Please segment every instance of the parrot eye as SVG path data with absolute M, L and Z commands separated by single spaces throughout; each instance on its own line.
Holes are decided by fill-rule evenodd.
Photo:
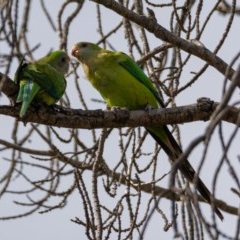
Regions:
M 62 57 L 61 62 L 64 63 L 68 62 L 66 57 Z
M 87 47 L 87 43 L 82 43 L 81 47 L 83 48 Z

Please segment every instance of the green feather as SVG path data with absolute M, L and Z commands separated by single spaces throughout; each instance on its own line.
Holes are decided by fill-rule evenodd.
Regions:
M 164 106 L 163 102 L 150 80 L 136 63 L 127 55 L 121 52 L 114 52 L 100 48 L 100 47 L 92 43 L 84 42 L 76 43 L 72 48 L 72 55 L 78 59 L 81 63 L 86 76 L 92 84 L 100 93 L 110 107 L 116 106 L 130 109 L 143 109 L 150 105 L 155 108 Z M 148 127 L 147 130 L 168 155 L 174 163 L 182 153 L 182 150 L 166 126 L 160 126 L 158 127 Z M 198 176 L 186 158 L 179 168 L 180 170 L 188 180 L 192 182 L 196 178 L 195 184 L 197 189 L 206 200 L 208 202 L 212 205 L 212 196 L 209 190 Z M 223 216 L 217 207 L 214 207 L 214 211 L 222 221 Z
M 32 101 L 44 103 L 47 105 L 53 105 L 61 98 L 64 93 L 66 89 L 66 81 L 64 75 L 68 72 L 69 64 L 69 58 L 67 54 L 63 51 L 58 50 L 51 53 L 33 63 L 28 64 L 22 61 L 16 71 L 14 79 L 15 83 L 19 85 L 19 91 L 16 102 L 22 102 L 21 110 L 19 114 L 21 118 L 25 116 L 27 110 Z

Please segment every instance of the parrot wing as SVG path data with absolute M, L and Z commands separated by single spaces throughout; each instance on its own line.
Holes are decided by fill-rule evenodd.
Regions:
M 139 81 L 144 85 L 150 90 L 157 100 L 159 102 L 160 106 L 164 108 L 165 106 L 162 99 L 159 95 L 152 83 L 150 79 L 146 76 L 142 69 L 138 66 L 136 62 L 132 60 L 129 56 L 124 53 L 120 52 L 117 52 L 116 55 L 118 58 L 118 63 L 130 73 Z
M 65 91 L 66 87 L 66 81 L 64 75 L 48 64 L 40 64 L 36 63 L 34 64 L 29 64 L 29 66 L 25 74 L 27 74 L 32 80 L 33 81 L 39 85 L 41 89 L 57 100 L 61 98 Z

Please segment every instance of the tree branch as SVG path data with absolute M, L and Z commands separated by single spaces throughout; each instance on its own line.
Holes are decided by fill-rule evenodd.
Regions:
M 195 104 L 183 106 L 164 109 L 141 110 L 129 111 L 124 109 L 111 111 L 95 110 L 67 109 L 60 107 L 54 108 L 46 107 L 41 105 L 36 107 L 32 106 L 28 109 L 29 113 L 24 119 L 19 119 L 19 106 L 15 107 L 9 106 L 0 106 L 0 114 L 17 118 L 25 123 L 30 122 L 59 127 L 70 128 L 95 129 L 98 128 L 113 128 L 124 127 L 153 126 L 171 124 L 178 124 L 197 121 L 206 121 L 210 119 L 212 113 L 218 105 L 218 103 L 212 103 L 210 108 L 206 111 L 199 108 L 199 103 Z M 239 112 L 237 108 L 228 106 L 222 120 L 235 124 L 237 123 Z
M 5 75 L 0 72 L 0 91 L 4 93 L 9 99 L 14 101 L 16 99 L 19 87 L 6 75 Z
M 0 114 L 10 116 L 16 118 L 25 123 L 29 122 L 67 128 L 80 128 L 85 129 L 106 128 L 127 127 L 150 126 L 170 124 L 178 124 L 196 121 L 208 121 L 212 113 L 218 105 L 218 104 L 206 98 L 202 98 L 195 104 L 165 109 L 142 110 L 130 111 L 124 109 L 111 111 L 95 110 L 68 109 L 59 106 L 55 107 L 47 107 L 42 105 L 30 106 L 28 110 L 29 114 L 23 119 L 19 118 L 19 105 L 13 106 L 0 106 Z M 0 84 L 2 92 L 11 99 L 15 99 L 18 91 L 18 86 L 8 77 L 0 73 Z M 227 106 L 225 116 L 224 114 L 222 120 L 235 124 L 237 123 L 239 112 L 237 108 L 231 106 Z
M 209 120 L 213 112 L 218 107 L 219 103 L 214 102 L 207 98 L 200 98 L 197 103 L 185 106 L 163 109 L 129 111 L 125 109 L 121 109 L 112 111 L 94 110 L 68 109 L 59 106 L 56 108 L 47 107 L 42 105 L 36 106 L 30 106 L 29 113 L 25 119 L 19 119 L 19 106 L 0 106 L 0 114 L 17 118 L 21 121 L 25 122 L 31 122 L 40 123 L 46 125 L 69 128 L 81 128 L 85 129 L 102 128 L 106 127 L 110 128 L 119 127 L 131 127 L 161 125 L 191 122 L 200 120 L 205 121 Z M 18 91 L 18 86 L 7 76 L 1 73 L 0 74 L 0 90 L 11 100 L 15 101 Z M 239 112 L 237 108 L 230 106 L 226 106 L 226 114 L 224 115 L 222 120 L 235 124 L 237 123 Z M 179 201 L 180 197 L 169 190 L 158 187 L 155 187 L 156 194 L 164 195 L 165 198 L 172 199 Z M 216 205 L 228 213 L 236 214 L 236 208 L 230 206 L 220 200 L 216 200 Z M 152 192 L 151 184 L 143 184 L 140 189 L 147 192 Z M 125 181 L 122 175 L 121 176 L 115 172 L 110 175 L 117 180 L 121 179 L 123 184 Z M 199 196 L 199 201 L 204 201 Z
M 100 4 L 112 10 L 122 16 L 128 19 L 144 28 L 155 35 L 156 37 L 177 47 L 185 51 L 198 57 L 216 69 L 231 81 L 235 71 L 225 62 L 220 58 L 210 51 L 205 47 L 200 44 L 196 44 L 192 42 L 185 40 L 172 33 L 160 25 L 154 20 L 150 18 L 143 15 L 140 15 L 128 9 L 121 4 L 115 1 L 111 0 L 90 0 L 96 3 Z M 237 85 L 240 87 L 240 84 Z

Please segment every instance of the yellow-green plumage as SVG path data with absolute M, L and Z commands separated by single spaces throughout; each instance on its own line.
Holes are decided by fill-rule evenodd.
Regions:
M 21 63 L 16 71 L 14 80 L 16 84 L 19 84 L 19 91 L 16 102 L 22 102 L 20 113 L 19 112 L 20 117 L 24 117 L 28 108 L 32 101 L 39 102 L 43 103 L 47 105 L 53 105 L 61 98 L 65 91 L 66 87 L 66 81 L 64 75 L 68 72 L 69 64 L 69 57 L 64 51 L 58 50 L 51 53 L 40 59 L 36 62 L 27 64 L 22 62 Z
M 93 69 L 86 67 L 88 66 L 83 64 L 84 71 L 87 72 L 87 76 L 90 81 L 95 88 L 99 91 L 105 100 L 108 106 L 113 106 L 124 107 L 126 106 L 130 109 L 140 109 L 145 107 L 149 104 L 155 107 L 159 106 L 153 94 L 143 84 L 136 80 L 134 76 L 123 68 L 119 68 L 118 57 L 125 57 L 125 55 L 119 55 L 119 53 L 108 54 L 102 53 L 94 60 L 94 63 L 101 66 L 101 68 Z M 116 88 L 112 88 L 109 84 L 110 81 L 112 85 L 117 86 Z M 110 70 L 111 74 L 106 74 L 106 69 Z M 119 82 L 119 75 L 123 80 Z M 122 97 L 124 93 L 127 97 Z M 139 89 L 136 93 L 135 89 Z M 124 81 L 125 78 L 128 81 Z
M 84 42 L 76 43 L 72 48 L 72 55 L 76 57 L 81 63 L 86 76 L 91 83 L 100 93 L 106 102 L 110 107 L 124 107 L 130 109 L 130 110 L 143 109 L 150 105 L 155 108 L 164 106 L 163 102 L 150 80 L 136 63 L 127 55 L 121 52 L 114 52 L 104 49 L 103 49 L 92 43 Z M 173 162 L 182 154 L 182 150 L 166 126 L 159 126 L 157 127 L 148 127 L 147 130 L 156 141 L 164 150 Z M 179 169 L 189 181 L 193 182 L 196 179 L 195 183 L 198 190 L 208 203 L 212 204 L 212 196 L 210 192 L 202 181 L 198 176 L 186 158 L 185 160 L 179 167 Z M 216 206 L 213 207 L 215 212 L 221 220 L 224 218 Z

